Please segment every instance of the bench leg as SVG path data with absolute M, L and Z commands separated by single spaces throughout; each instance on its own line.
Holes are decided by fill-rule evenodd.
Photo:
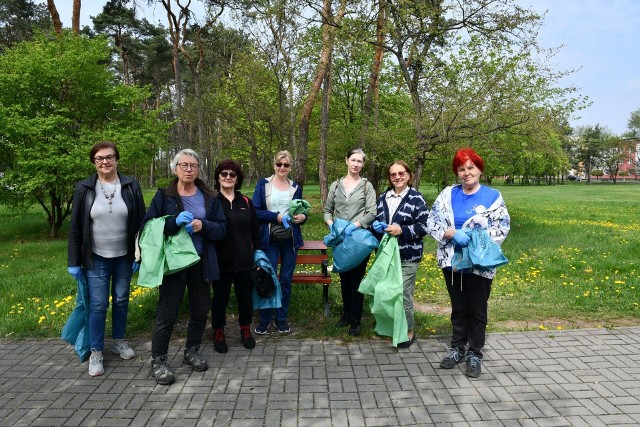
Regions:
M 324 313 L 325 317 L 329 317 L 330 316 L 329 295 L 329 285 L 324 283 L 323 288 L 323 293 Z

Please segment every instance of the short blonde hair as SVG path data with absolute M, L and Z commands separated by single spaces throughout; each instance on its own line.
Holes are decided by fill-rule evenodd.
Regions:
M 293 161 L 291 153 L 287 150 L 280 150 L 274 157 L 274 163 L 278 162 L 281 158 L 286 157 L 287 161 L 291 164 Z

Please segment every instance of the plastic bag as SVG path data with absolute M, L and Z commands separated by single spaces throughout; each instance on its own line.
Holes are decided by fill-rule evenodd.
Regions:
M 185 227 L 181 227 L 178 233 L 166 237 L 164 246 L 165 260 L 164 274 L 172 274 L 187 268 L 201 261 L 194 246 L 192 240 Z
M 83 273 L 77 283 L 78 287 L 76 301 L 76 305 L 66 322 L 62 330 L 61 338 L 70 344 L 74 345 L 74 350 L 78 356 L 81 362 L 87 360 L 91 353 L 89 326 L 89 294 L 87 281 L 83 269 Z
M 373 295 L 373 300 L 371 304 L 371 311 L 376 320 L 375 332 L 380 335 L 392 337 L 392 342 L 395 347 L 402 342 L 408 341 L 408 326 L 404 306 L 404 287 L 397 238 L 386 233 L 382 239 L 374 261 L 367 275 L 360 284 L 359 293 Z
M 352 270 L 365 260 L 371 253 L 375 249 L 379 246 L 379 242 L 370 231 L 358 228 L 349 235 L 343 238 L 341 243 L 333 248 L 333 271 L 340 273 Z

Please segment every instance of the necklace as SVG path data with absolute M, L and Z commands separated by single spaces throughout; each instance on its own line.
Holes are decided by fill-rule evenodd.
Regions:
M 115 195 L 119 181 L 116 178 L 116 184 L 115 182 L 114 188 L 111 194 L 109 195 L 107 194 L 101 181 L 99 181 L 102 191 L 109 205 L 109 213 L 112 213 L 112 205 Z

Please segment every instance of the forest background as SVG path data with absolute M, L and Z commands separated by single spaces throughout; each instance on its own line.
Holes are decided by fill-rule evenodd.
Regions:
M 191 147 L 204 157 L 201 175 L 206 181 L 221 158 L 241 160 L 250 181 L 270 174 L 273 153 L 288 148 L 294 155 L 293 178 L 301 184 L 318 183 L 324 201 L 327 184 L 344 172 L 344 153 L 358 145 L 368 154 L 365 175 L 381 189 L 385 186 L 384 170 L 391 160 L 403 158 L 415 169 L 415 187 L 433 182 L 440 188 L 453 180 L 449 165 L 452 153 L 461 146 L 471 146 L 490 161 L 484 175 L 489 183 L 495 176 L 509 176 L 512 183 L 562 183 L 568 171 L 608 169 L 605 159 L 620 163 L 630 140 L 609 134 L 598 125 L 576 131 L 568 126 L 570 116 L 590 103 L 573 87 L 560 87 L 559 80 L 573 71 L 555 70 L 551 63 L 557 48 L 542 48 L 535 37 L 544 17 L 509 0 L 363 2 L 353 0 L 306 2 L 287 0 L 241 1 L 109 0 L 90 26 L 81 26 L 75 8 L 71 29 L 63 28 L 53 0 L 41 5 L 30 0 L 1 0 L 0 77 L 0 202 L 14 206 L 38 203 L 45 212 L 54 238 L 69 214 L 74 183 L 91 173 L 92 166 L 86 159 L 87 150 L 96 140 L 112 139 L 121 147 L 121 169 L 151 188 L 164 185 L 169 177 L 168 160 L 180 148 Z M 143 4 L 165 9 L 166 22 L 151 23 L 139 14 Z M 640 129 L 630 122 L 630 137 Z M 206 13 L 194 14 L 192 4 Z

